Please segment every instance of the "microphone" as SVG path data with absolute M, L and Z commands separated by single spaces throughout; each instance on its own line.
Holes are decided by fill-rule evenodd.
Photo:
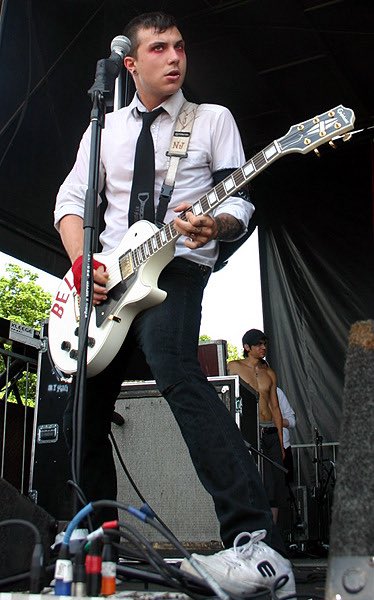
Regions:
M 98 61 L 97 65 L 94 85 L 90 89 L 88 93 L 93 97 L 97 93 L 101 94 L 106 100 L 108 106 L 113 106 L 113 96 L 115 81 L 118 76 L 123 65 L 123 58 L 130 52 L 131 46 L 130 40 L 126 37 L 121 35 L 115 37 L 111 43 L 111 56 L 107 59 L 102 59 Z
M 131 50 L 131 42 L 126 36 L 120 35 L 115 37 L 112 41 L 110 46 L 111 52 L 110 59 L 114 60 L 118 64 L 121 66 L 124 58 Z

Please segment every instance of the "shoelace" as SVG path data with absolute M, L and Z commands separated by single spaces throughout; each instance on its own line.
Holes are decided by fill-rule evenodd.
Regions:
M 259 530 L 251 533 L 247 532 L 243 532 L 237 535 L 234 541 L 233 547 L 230 553 L 225 549 L 218 554 L 224 553 L 224 557 L 227 562 L 235 563 L 238 557 L 243 554 L 247 554 L 251 555 L 253 550 L 253 546 L 260 541 L 266 536 L 267 532 L 266 530 Z M 243 538 L 249 538 L 249 541 L 245 544 L 238 545 Z
M 233 549 L 236 554 L 245 554 L 252 549 L 253 545 L 262 540 L 267 534 L 266 530 L 259 530 L 251 533 L 247 532 L 243 532 L 237 535 L 234 541 Z M 248 537 L 249 541 L 245 544 L 238 545 L 242 539 Z

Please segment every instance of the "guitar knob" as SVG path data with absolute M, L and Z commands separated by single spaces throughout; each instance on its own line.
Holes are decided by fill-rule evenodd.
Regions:
M 71 350 L 70 354 L 69 355 L 71 359 L 76 360 L 77 360 L 78 356 L 78 351 L 76 350 Z
M 70 351 L 71 347 L 71 343 L 67 341 L 63 341 L 61 344 L 61 349 L 64 351 Z
M 95 343 L 95 338 L 89 337 L 88 338 L 87 343 L 90 348 L 94 347 Z

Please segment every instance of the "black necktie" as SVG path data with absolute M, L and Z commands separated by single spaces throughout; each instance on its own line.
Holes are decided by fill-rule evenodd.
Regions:
M 151 124 L 164 109 L 161 107 L 151 112 L 142 112 L 143 125 L 137 141 L 135 156 L 134 167 L 133 180 L 130 199 L 129 216 L 129 226 L 140 219 L 144 219 L 153 222 L 155 221 L 154 206 L 154 186 L 155 172 L 154 149 L 152 135 L 150 129 Z

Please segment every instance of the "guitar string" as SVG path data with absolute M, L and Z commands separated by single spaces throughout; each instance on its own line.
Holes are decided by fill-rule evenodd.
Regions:
M 252 178 L 257 171 L 267 163 L 264 152 L 266 149 L 259 152 L 242 166 L 221 182 L 212 190 L 201 198 L 188 209 L 184 211 L 180 214 L 180 218 L 186 221 L 186 216 L 187 212 L 193 212 L 194 207 L 200 206 L 204 214 L 206 214 L 224 200 L 228 193 L 226 190 L 226 184 L 233 180 L 235 184 L 235 192 L 243 185 Z M 173 220 L 152 236 L 140 244 L 136 248 L 128 250 L 132 256 L 133 265 L 138 267 L 152 256 L 163 247 L 175 239 L 178 235 L 173 226 Z M 118 268 L 121 274 L 121 268 L 117 265 L 110 266 L 106 269 L 110 277 L 118 273 Z M 249 164 L 253 164 L 254 170 L 251 176 L 247 178 L 244 173 L 244 169 Z M 210 203 L 208 195 L 212 193 L 213 190 L 217 199 L 214 203 Z M 152 242 L 156 238 L 156 249 L 154 249 Z M 165 243 L 162 238 L 162 232 L 164 233 Z M 120 264 L 121 257 L 117 260 Z M 148 247 L 148 252 L 144 249 Z M 137 254 L 141 256 L 137 259 Z M 167 233 L 169 230 L 170 238 Z M 112 289 L 113 286 L 107 289 Z
M 172 241 L 178 236 L 178 232 L 174 229 L 173 220 L 160 230 L 133 249 L 129 249 L 133 259 L 132 263 L 139 262 L 139 266 L 163 247 Z M 182 212 L 179 217 L 186 222 L 186 214 L 193 211 L 194 207 L 199 206 L 203 210 L 203 214 L 206 214 L 215 208 L 217 204 L 221 203 L 225 199 L 226 193 L 225 182 L 229 182 L 231 178 L 235 182 L 236 192 L 240 185 L 245 184 L 246 178 L 243 171 L 243 167 L 241 167 L 213 188 L 216 194 L 217 200 L 211 204 L 207 193 L 188 209 Z M 116 264 L 106 268 L 110 278 L 118 273 L 118 268 L 121 274 L 121 268 Z M 135 261 L 136 253 L 140 253 L 141 261 Z M 152 239 L 156 239 L 156 249 L 155 251 L 152 243 Z M 165 244 L 163 241 L 161 232 L 163 232 L 165 237 Z M 148 246 L 148 253 L 143 249 Z M 167 230 L 169 230 L 171 236 L 168 236 Z M 118 264 L 121 260 L 121 257 L 118 257 Z M 107 290 L 112 289 L 113 286 Z M 212 189 L 209 194 L 213 191 Z

